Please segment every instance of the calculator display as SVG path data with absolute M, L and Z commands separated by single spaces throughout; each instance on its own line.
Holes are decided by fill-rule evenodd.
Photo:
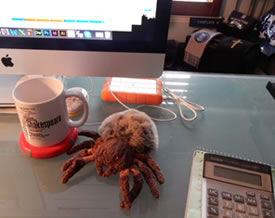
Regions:
M 267 165 L 246 160 L 209 153 L 204 153 L 204 160 L 202 184 L 201 207 L 201 214 L 200 218 L 246 218 L 250 217 L 265 218 L 275 218 L 275 206 L 273 192 L 271 167 Z
M 272 185 L 271 170 L 270 166 L 262 164 L 244 160 L 213 154 L 206 153 L 204 157 L 204 165 L 203 176 L 206 178 L 234 185 L 238 185 L 261 190 L 264 191 L 272 192 L 273 188 Z
M 254 185 L 260 186 L 262 185 L 261 180 L 261 176 L 246 172 L 244 172 L 232 169 L 222 167 L 218 166 L 214 166 L 214 176 L 225 178 L 242 182 Z

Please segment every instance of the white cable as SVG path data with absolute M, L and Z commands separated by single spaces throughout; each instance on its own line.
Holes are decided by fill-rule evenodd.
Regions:
M 119 100 L 119 99 L 110 88 L 109 80 L 108 82 L 109 90 L 112 95 L 116 100 L 116 101 L 122 105 L 125 109 L 132 109 L 129 107 L 125 104 Z
M 90 122 L 85 123 L 85 126 L 97 126 L 101 125 L 102 121 L 100 122 L 88 123 Z
M 178 96 L 168 88 L 166 87 L 163 89 L 173 97 L 171 99 L 175 100 L 178 106 L 180 114 L 183 120 L 190 122 L 196 119 L 197 117 L 197 112 L 195 111 L 203 111 L 206 109 L 202 106 L 187 100 L 184 100 L 182 97 Z M 184 115 L 182 109 L 182 105 L 183 105 L 191 111 L 194 113 L 193 117 L 189 118 Z
M 178 96 L 168 88 L 163 85 L 163 89 L 170 95 L 173 97 L 168 99 L 170 99 L 175 100 L 178 106 L 180 115 L 181 116 L 183 120 L 190 122 L 196 119 L 197 117 L 197 112 L 195 111 L 204 111 L 204 107 L 198 104 L 185 100 L 180 96 Z M 167 122 L 175 120 L 177 116 L 175 112 L 167 108 L 162 107 L 157 105 L 139 105 L 136 107 L 132 109 L 139 109 L 143 107 L 151 107 L 160 109 L 168 112 L 172 114 L 174 116 L 173 117 L 166 119 L 157 118 L 153 117 L 150 116 L 151 119 L 155 121 L 162 122 Z M 182 109 L 182 105 L 183 105 L 193 112 L 194 116 L 190 118 L 186 117 L 183 113 Z M 123 107 L 128 110 L 131 109 L 131 108 L 119 100 L 119 99 L 111 89 L 110 88 L 110 92 L 117 102 Z M 86 123 L 85 125 L 91 126 L 96 125 L 100 125 L 101 123 L 102 122 L 98 122 L 94 123 Z M 94 86 L 92 81 L 91 79 L 92 86 L 91 90 L 88 92 L 90 93 L 94 92 L 93 91 Z M 107 82 L 109 87 L 110 87 L 110 83 L 108 79 Z
M 151 119 L 156 121 L 163 122 L 168 122 L 176 119 L 177 117 L 177 116 L 173 111 L 166 108 L 155 105 L 139 105 L 133 109 L 137 109 L 143 107 L 152 107 L 157 108 L 162 110 L 167 111 L 173 114 L 173 117 L 172 118 L 164 119 L 157 118 L 149 116 Z M 112 95 L 117 101 L 119 103 L 126 109 L 132 109 L 120 101 L 118 97 L 117 97 L 114 93 L 110 88 L 110 91 Z M 108 85 L 110 85 L 109 83 Z
M 92 94 L 92 93 L 94 90 L 95 85 L 94 84 L 93 80 L 92 79 L 90 80 L 91 84 L 91 89 L 88 91 L 86 91 L 90 94 Z
M 93 80 L 92 79 L 90 80 L 91 84 L 91 89 L 88 91 L 87 91 L 89 95 L 93 93 L 95 85 L 94 84 Z M 89 122 L 85 123 L 85 126 L 97 126 L 101 124 L 102 122 L 101 120 L 101 122 L 87 123 Z M 89 98 L 89 102 L 90 100 L 92 98 Z
M 140 105 L 135 108 L 136 109 L 143 107 L 151 107 L 160 109 L 168 112 L 172 114 L 173 116 L 173 117 L 165 119 L 156 118 L 151 116 L 150 117 L 152 120 L 160 122 L 167 122 L 175 120 L 177 117 L 176 113 L 171 110 L 167 108 L 162 107 L 157 105 Z

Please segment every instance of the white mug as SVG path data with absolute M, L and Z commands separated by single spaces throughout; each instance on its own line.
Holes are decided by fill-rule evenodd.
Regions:
M 41 77 L 37 78 L 31 79 L 22 82 L 15 87 L 12 94 L 21 125 L 26 140 L 31 146 L 41 147 L 55 145 L 63 141 L 67 136 L 70 128 L 82 126 L 86 121 L 88 117 L 88 103 L 83 93 L 77 89 L 71 89 L 65 90 L 62 82 L 54 78 L 46 77 Z M 84 112 L 80 120 L 75 121 L 69 120 L 67 110 L 65 99 L 71 96 L 79 97 L 83 103 Z

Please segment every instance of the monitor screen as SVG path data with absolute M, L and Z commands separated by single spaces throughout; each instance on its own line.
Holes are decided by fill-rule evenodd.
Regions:
M 161 75 L 163 69 L 170 14 L 171 0 L 80 0 L 76 1 L 56 0 L 39 1 L 35 0 L 11 0 L 1 2 L 1 8 L 5 8 L 0 14 L 0 73 L 11 74 L 34 74 L 57 75 L 112 76 L 156 78 Z

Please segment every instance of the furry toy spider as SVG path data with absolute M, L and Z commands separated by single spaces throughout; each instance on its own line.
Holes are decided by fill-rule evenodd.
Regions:
M 159 197 L 158 187 L 155 178 L 160 184 L 164 184 L 164 178 L 157 163 L 147 154 L 158 147 L 158 136 L 156 127 L 154 123 L 145 113 L 132 109 L 113 114 L 105 119 L 99 128 L 100 136 L 97 132 L 85 130 L 80 130 L 78 135 L 86 136 L 91 138 L 94 140 L 85 141 L 71 148 L 68 153 L 71 154 L 77 151 L 81 150 L 80 152 L 65 162 L 61 169 L 64 173 L 60 183 L 65 183 L 77 172 L 85 165 L 90 162 L 95 161 L 96 170 L 99 176 L 107 177 L 116 174 L 118 171 L 120 174 L 120 188 L 122 195 L 122 200 L 119 207 L 128 209 L 131 208 L 131 204 L 141 191 L 143 183 L 142 173 L 145 180 L 149 186 L 152 193 L 155 198 Z M 131 173 L 133 176 L 133 187 L 129 192 L 129 177 Z

